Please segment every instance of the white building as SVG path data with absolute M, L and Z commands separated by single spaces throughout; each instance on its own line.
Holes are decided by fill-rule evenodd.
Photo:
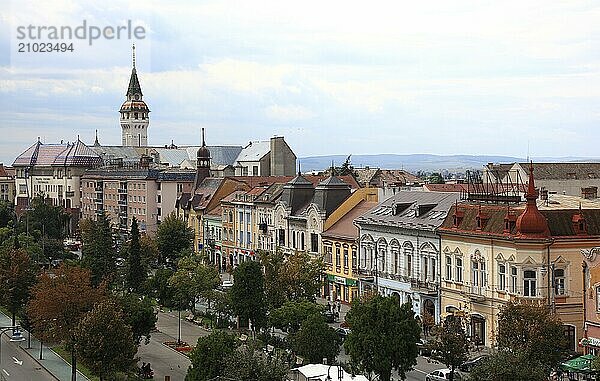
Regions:
M 360 245 L 359 260 L 360 286 L 361 292 L 378 290 L 381 295 L 388 296 L 393 295 L 402 303 L 411 303 L 414 313 L 420 315 L 427 311 L 439 323 L 440 317 L 439 281 L 440 277 L 440 239 L 435 231 L 443 222 L 450 208 L 459 198 L 459 194 L 415 191 L 401 191 L 354 221 L 359 228 Z

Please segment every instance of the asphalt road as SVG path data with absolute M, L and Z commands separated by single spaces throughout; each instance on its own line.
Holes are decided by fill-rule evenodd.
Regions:
M 26 342 L 18 343 L 13 343 L 9 341 L 9 337 L 5 333 L 1 338 L 1 364 L 0 368 L 1 375 L 0 379 L 8 381 L 57 381 L 54 377 L 29 356 L 23 349 L 19 348 L 20 345 L 26 345 Z

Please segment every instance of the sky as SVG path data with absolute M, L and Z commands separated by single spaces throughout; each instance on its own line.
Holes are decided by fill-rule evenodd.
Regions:
M 440 1 L 164 1 L 152 0 L 116 1 L 58 0 L 52 1 L 0 0 L 0 161 L 10 165 L 16 156 L 39 138 L 48 144 L 79 139 L 91 144 L 97 129 L 101 144 L 120 145 L 119 108 L 124 100 L 132 65 L 131 44 L 136 43 L 136 65 L 144 97 L 150 109 L 149 144 L 199 145 L 201 127 L 205 127 L 208 145 L 244 145 L 253 140 L 265 140 L 274 135 L 283 136 L 298 156 L 338 154 L 416 153 L 527 156 L 596 156 L 600 134 L 600 2 L 572 0 Z M 18 26 L 81 26 L 84 20 L 88 26 L 126 26 L 128 21 L 145 29 L 145 38 L 95 39 L 90 46 L 87 40 L 52 40 L 73 43 L 74 52 L 18 52 L 19 44 L 51 40 L 19 39 Z

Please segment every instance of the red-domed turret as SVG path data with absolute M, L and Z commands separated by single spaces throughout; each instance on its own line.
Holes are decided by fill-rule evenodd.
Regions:
M 546 219 L 538 209 L 536 204 L 537 196 L 537 192 L 535 188 L 533 173 L 533 166 L 530 162 L 530 168 L 528 188 L 527 194 L 525 196 L 526 200 L 526 206 L 524 212 L 518 217 L 516 222 L 517 234 L 518 236 L 530 238 L 542 238 L 549 237 L 550 235 L 548 224 Z

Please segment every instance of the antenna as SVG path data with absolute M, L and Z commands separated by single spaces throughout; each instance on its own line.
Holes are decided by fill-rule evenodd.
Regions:
M 136 68 L 135 51 L 135 44 L 133 44 L 132 47 L 132 56 L 133 66 L 134 70 Z
M 527 160 L 525 161 L 529 162 L 530 160 L 530 142 L 528 139 L 527 144 Z
M 202 128 L 202 146 L 205 146 L 205 141 L 204 128 Z

